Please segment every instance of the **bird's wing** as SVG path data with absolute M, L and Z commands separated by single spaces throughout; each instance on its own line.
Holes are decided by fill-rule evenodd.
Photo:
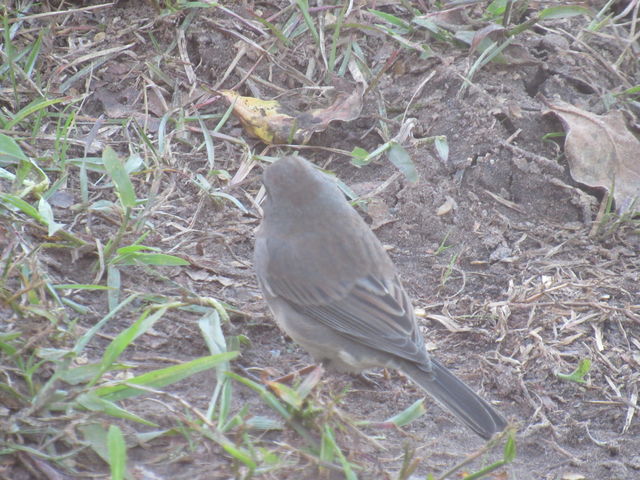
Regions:
M 330 229 L 322 234 L 299 235 L 295 240 L 273 234 L 269 236 L 258 235 L 256 242 L 255 268 L 261 288 L 267 297 L 275 297 L 287 302 L 291 308 L 310 317 L 354 341 L 380 351 L 422 364 L 426 367 L 430 365 L 423 338 L 416 324 L 411 302 L 395 272 L 392 263 L 372 233 L 367 228 L 362 236 L 349 236 L 349 243 L 336 242 L 324 237 L 331 234 Z M 314 251 L 317 255 L 309 256 L 308 251 Z
M 337 300 L 327 298 L 327 302 L 321 303 L 305 301 L 309 298 L 317 298 L 320 292 L 305 292 L 304 287 L 291 285 L 288 291 L 295 294 L 284 296 L 293 309 L 314 319 L 356 342 L 419 364 L 429 365 L 429 360 L 424 347 L 424 341 L 416 324 L 410 299 L 398 279 L 394 278 L 386 282 L 369 276 L 358 280 L 344 296 Z

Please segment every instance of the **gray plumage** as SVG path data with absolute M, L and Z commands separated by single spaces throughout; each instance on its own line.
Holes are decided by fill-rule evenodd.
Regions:
M 506 426 L 505 420 L 494 409 L 447 369 L 428 355 L 414 316 L 412 304 L 398 277 L 394 265 L 375 235 L 356 211 L 346 200 L 334 181 L 314 168 L 308 161 L 296 156 L 286 156 L 265 169 L 263 180 L 267 193 L 263 219 L 256 238 L 254 257 L 255 270 L 266 301 L 280 327 L 317 360 L 340 371 L 357 372 L 374 367 L 387 367 L 400 370 L 486 440 Z

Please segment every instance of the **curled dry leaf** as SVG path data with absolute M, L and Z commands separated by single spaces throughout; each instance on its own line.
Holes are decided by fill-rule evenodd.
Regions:
M 288 143 L 287 141 L 279 142 L 275 139 L 287 139 L 296 133 L 294 129 L 295 118 L 283 108 L 278 101 L 272 100 L 263 100 L 252 97 L 241 96 L 235 92 L 230 90 L 221 90 L 219 93 L 225 97 L 229 103 L 233 105 L 233 113 L 239 119 L 247 133 L 269 144 L 276 143 Z
M 572 472 L 568 472 L 563 474 L 561 480 L 586 480 L 586 478 L 583 474 Z
M 609 191 L 613 188 L 613 194 L 618 212 L 625 213 L 631 209 L 640 210 L 640 142 L 627 127 L 622 112 L 613 111 L 605 115 L 597 115 L 561 101 L 553 102 L 546 102 L 549 109 L 559 117 L 566 131 L 565 152 L 572 176 L 576 181 L 592 187 L 600 187 Z
M 307 144 L 313 133 L 325 130 L 331 121 L 337 120 L 344 121 L 350 121 L 359 117 L 362 107 L 362 99 L 365 88 L 361 83 L 355 87 L 339 88 L 332 104 L 325 108 L 319 108 L 304 112 L 296 112 L 284 106 L 275 100 L 263 100 L 252 97 L 244 97 L 231 90 L 218 91 L 233 107 L 233 112 L 248 133 L 268 144 L 279 144 L 290 143 Z
M 442 216 L 450 212 L 455 209 L 457 205 L 455 201 L 452 197 L 448 196 L 446 196 L 446 200 L 445 201 L 436 211 L 436 215 L 438 216 Z
M 492 40 L 502 40 L 507 29 L 501 25 L 491 23 L 490 24 L 482 28 L 474 33 L 473 38 L 471 42 L 470 49 L 470 53 L 473 53 L 477 49 L 481 42 L 487 38 L 489 38 Z

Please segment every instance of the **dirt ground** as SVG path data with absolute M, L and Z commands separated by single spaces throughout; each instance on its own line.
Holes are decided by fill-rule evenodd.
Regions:
M 330 170 L 360 195 L 375 194 L 359 209 L 388 249 L 415 304 L 429 351 L 489 400 L 517 426 L 517 459 L 490 479 L 627 480 L 640 477 L 640 424 L 637 404 L 640 369 L 640 232 L 632 221 L 615 225 L 597 216 L 605 192 L 574 182 L 563 154 L 562 137 L 545 141 L 544 136 L 564 129 L 541 99 L 560 99 L 597 114 L 606 113 L 605 94 L 640 84 L 639 61 L 628 56 L 615 68 L 610 67 L 626 45 L 610 31 L 577 41 L 588 20 L 580 16 L 545 23 L 516 37 L 526 59 L 504 65 L 489 63 L 477 72 L 463 95 L 458 92 L 476 55 L 452 44 L 430 43 L 435 55 L 425 58 L 380 33 L 345 29 L 343 34 L 358 40 L 370 69 L 377 71 L 393 54 L 398 57 L 365 98 L 363 111 L 357 121 L 332 123 L 327 130 L 315 135 L 306 147 L 268 147 L 265 155 L 276 156 L 294 151 Z M 127 133 L 142 127 L 155 143 L 163 114 L 172 108 L 190 115 L 220 115 L 228 104 L 199 87 L 231 88 L 241 81 L 240 94 L 270 97 L 302 85 L 290 69 L 304 73 L 310 61 L 320 59 L 308 33 L 295 39 L 291 49 L 278 44 L 271 63 L 251 46 L 243 56 L 238 33 L 266 46 L 265 40 L 228 12 L 214 8 L 160 17 L 149 4 L 121 1 L 111 7 L 52 19 L 58 29 L 76 29 L 84 34 L 47 41 L 50 58 L 75 57 L 116 47 L 131 45 L 95 69 L 90 78 L 73 85 L 70 94 L 88 92 L 80 113 L 85 135 L 102 114 L 105 120 L 132 119 L 102 128 L 96 139 L 123 154 L 145 148 L 132 143 Z M 254 231 L 261 218 L 253 200 L 260 189 L 261 162 L 254 162 L 245 179 L 232 185 L 221 177 L 206 177 L 247 206 L 247 214 L 231 203 L 206 197 L 191 179 L 211 171 L 197 121 L 172 137 L 171 151 L 163 151 L 158 184 L 145 186 L 143 175 L 135 182 L 139 191 L 154 191 L 155 205 L 149 218 L 154 230 L 144 243 L 189 260 L 192 266 L 159 270 L 163 278 L 136 266 L 122 272 L 123 290 L 181 296 L 190 291 L 226 302 L 233 310 L 224 334 L 246 336 L 241 357 L 232 364 L 236 374 L 277 377 L 309 364 L 310 358 L 279 331 L 270 318 L 253 275 L 251 264 Z M 401 430 L 361 427 L 362 435 L 344 431 L 338 436 L 343 452 L 363 468 L 358 478 L 397 478 L 407 447 L 420 462 L 411 479 L 440 474 L 485 444 L 427 398 L 427 413 Z M 332 405 L 350 419 L 384 421 L 422 397 L 421 391 L 398 373 L 371 372 L 375 383 L 328 372 L 312 394 L 316 405 Z M 148 442 L 128 452 L 139 478 L 211 479 L 241 477 L 220 448 L 207 441 L 192 445 L 181 435 Z M 170 313 L 126 355 L 150 368 L 209 354 L 193 316 Z M 355 145 L 372 152 L 380 143 L 378 98 L 386 104 L 389 131 L 396 135 L 406 106 L 423 83 L 406 116 L 417 120 L 411 136 L 404 142 L 420 178 L 410 183 L 384 156 L 361 169 L 323 147 L 351 151 Z M 255 474 L 255 478 L 320 479 L 317 467 L 299 453 L 305 443 L 293 430 L 273 430 L 260 439 L 264 448 L 277 448 L 289 463 L 278 470 Z M 51 273 L 62 281 L 90 284 L 92 255 L 72 260 L 67 252 L 51 253 Z M 234 174 L 251 164 L 242 145 L 215 136 L 215 169 Z M 205 410 L 216 380 L 209 372 L 170 389 L 196 408 Z M 275 416 L 253 390 L 235 385 L 233 410 L 247 406 L 254 415 Z M 248 18 L 249 7 L 267 19 L 289 2 L 226 4 L 237 16 Z M 166 426 L 175 424 L 166 410 L 151 399 L 129 407 Z M 245 140 L 254 154 L 263 154 L 265 145 L 245 134 L 233 116 L 218 133 Z M 117 227 L 100 215 L 77 224 L 103 240 L 113 235 Z M 584 384 L 561 380 L 557 373 L 571 373 L 585 357 L 593 362 Z M 105 330 L 105 344 L 91 344 L 91 352 L 99 358 L 108 338 L 130 324 L 132 316 L 125 314 Z M 96 320 L 107 312 L 106 299 L 101 296 L 80 291 L 76 298 L 92 304 Z M 443 161 L 426 137 L 447 136 L 449 158 Z M 376 8 L 399 16 L 405 10 L 395 2 L 378 2 Z M 502 457 L 499 448 L 481 457 L 467 471 Z M 638 104 L 619 102 L 610 108 L 621 109 L 638 118 Z M 352 21 L 372 22 L 364 7 L 359 6 Z M 60 221 L 70 224 L 75 212 L 57 208 Z M 78 198 L 78 180 L 69 177 L 67 191 Z M 218 120 L 204 121 L 213 130 Z M 106 468 L 95 460 L 96 473 Z M 312 80 L 323 85 L 318 71 Z M 198 81 L 189 80 L 189 67 Z M 90 328 L 90 319 L 78 328 Z M 30 478 L 25 472 L 12 478 Z M 193 15 L 185 28 L 185 15 Z

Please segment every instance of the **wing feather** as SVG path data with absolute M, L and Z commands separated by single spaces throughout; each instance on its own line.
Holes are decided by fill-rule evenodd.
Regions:
M 417 328 L 409 298 L 403 288 L 390 289 L 381 281 L 369 277 L 357 282 L 348 294 L 341 299 L 321 304 L 303 304 L 289 303 L 295 310 L 312 318 L 333 329 L 346 337 L 377 350 L 388 353 L 410 361 L 428 365 L 429 359 L 424 347 L 424 340 Z

